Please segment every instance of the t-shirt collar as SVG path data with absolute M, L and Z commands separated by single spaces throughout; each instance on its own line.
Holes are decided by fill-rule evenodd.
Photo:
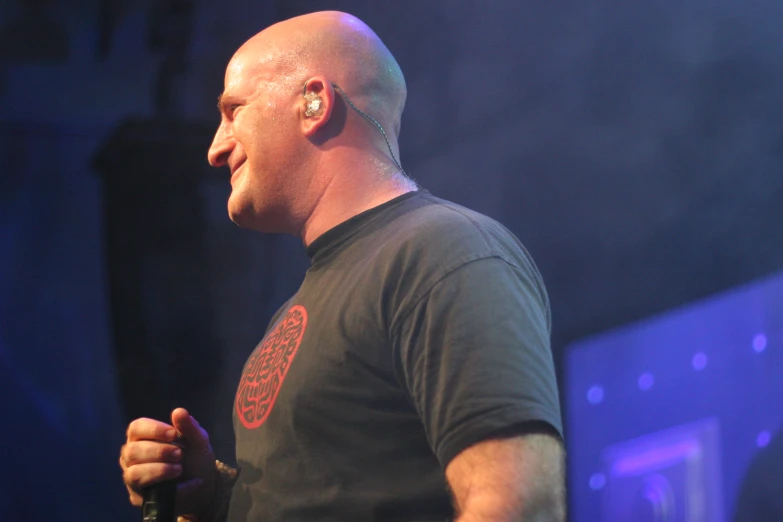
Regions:
M 386 211 L 412 198 L 422 194 L 427 194 L 426 190 L 421 189 L 414 191 L 408 192 L 394 198 L 377 206 L 362 212 L 356 215 L 328 230 L 317 238 L 309 245 L 306 248 L 306 252 L 311 261 L 315 262 L 317 256 L 322 256 L 331 251 Z

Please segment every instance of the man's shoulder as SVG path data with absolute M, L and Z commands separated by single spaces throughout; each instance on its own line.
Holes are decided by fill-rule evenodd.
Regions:
M 441 251 L 445 254 L 454 255 L 482 255 L 487 256 L 504 255 L 521 249 L 521 244 L 513 233 L 493 218 L 453 202 L 436 197 L 424 191 L 409 203 L 412 203 L 387 223 L 389 236 L 393 238 L 398 245 L 413 248 L 423 248 L 429 251 Z
M 417 210 L 433 216 L 437 216 L 445 220 L 456 220 L 461 221 L 466 220 L 480 222 L 497 223 L 497 221 L 479 212 L 459 204 L 436 196 L 427 191 L 421 191 L 416 198 L 420 201 L 416 206 Z

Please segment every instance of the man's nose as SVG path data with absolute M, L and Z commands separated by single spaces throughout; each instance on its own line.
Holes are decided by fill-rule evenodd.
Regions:
M 217 130 L 208 152 L 208 160 L 210 165 L 214 167 L 219 167 L 227 165 L 228 158 L 234 146 L 233 139 L 227 136 L 223 125 Z

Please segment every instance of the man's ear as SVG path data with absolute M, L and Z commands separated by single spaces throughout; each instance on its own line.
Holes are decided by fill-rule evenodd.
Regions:
M 303 87 L 301 105 L 299 112 L 302 134 L 307 137 L 311 137 L 328 122 L 331 117 L 334 106 L 335 98 L 335 92 L 331 83 L 325 78 L 321 76 L 314 76 L 307 80 Z

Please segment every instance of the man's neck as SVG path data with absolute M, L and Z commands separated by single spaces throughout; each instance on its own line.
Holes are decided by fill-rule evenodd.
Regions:
M 389 175 L 375 172 L 371 167 L 370 172 L 360 173 L 344 169 L 330 179 L 302 228 L 300 235 L 306 247 L 325 232 L 360 213 L 380 205 L 403 194 L 417 189 L 416 184 L 400 173 Z

